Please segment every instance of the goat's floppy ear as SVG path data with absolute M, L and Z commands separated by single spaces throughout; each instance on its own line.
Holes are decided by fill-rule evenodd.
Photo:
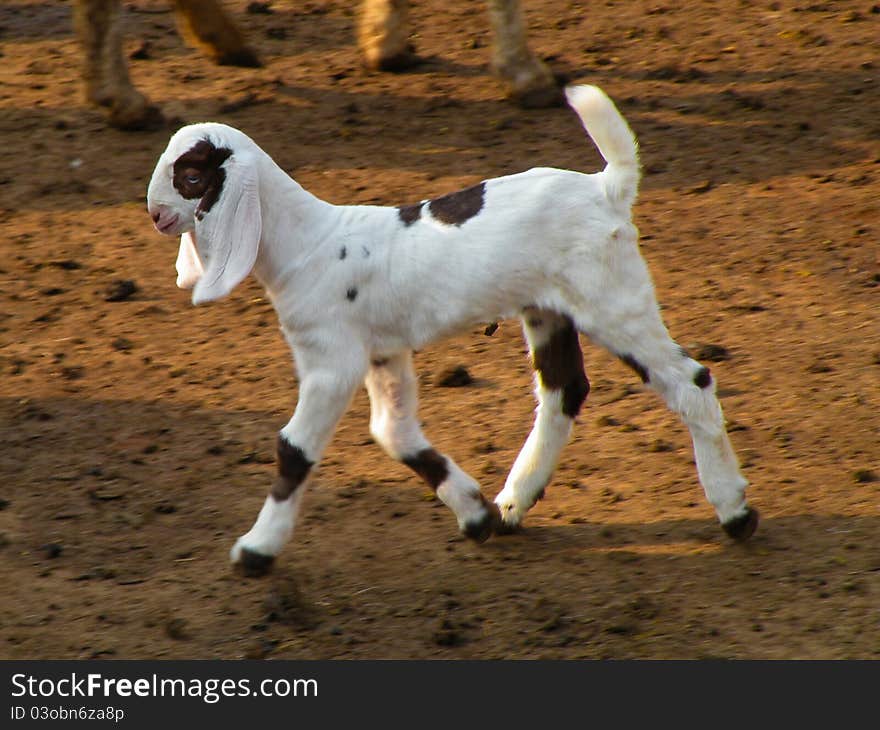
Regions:
M 202 209 L 206 199 L 202 199 L 196 211 L 195 244 L 205 271 L 195 284 L 192 300 L 193 305 L 215 300 L 225 296 L 250 273 L 257 256 L 262 227 L 257 170 L 255 160 L 246 153 L 229 156 L 220 170 L 225 172 L 219 194 L 210 201 L 208 209 Z
M 179 251 L 176 263 L 176 268 L 178 275 L 176 282 L 177 287 L 181 289 L 192 289 L 205 272 L 198 255 L 192 233 L 186 232 L 181 235 Z

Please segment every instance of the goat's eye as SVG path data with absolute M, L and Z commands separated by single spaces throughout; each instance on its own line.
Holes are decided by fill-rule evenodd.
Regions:
M 195 185 L 201 182 L 201 176 L 197 175 L 186 175 L 185 180 L 188 184 Z

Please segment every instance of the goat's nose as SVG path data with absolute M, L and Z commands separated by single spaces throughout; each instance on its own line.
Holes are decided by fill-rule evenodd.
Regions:
M 161 216 L 161 212 L 157 210 L 155 211 L 151 211 L 150 214 L 152 219 L 154 223 L 158 223 L 159 220 Z

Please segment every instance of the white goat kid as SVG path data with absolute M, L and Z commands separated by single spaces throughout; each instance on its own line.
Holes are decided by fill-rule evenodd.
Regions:
M 711 374 L 671 340 L 661 320 L 650 275 L 638 249 L 638 234 L 630 215 L 640 177 L 635 137 L 609 98 L 595 86 L 568 88 L 566 96 L 608 164 L 602 172 L 591 174 L 545 168 L 489 180 L 460 192 L 402 207 L 334 206 L 308 193 L 242 132 L 221 124 L 194 124 L 177 131 L 159 160 L 148 189 L 148 209 L 159 233 L 181 236 L 178 286 L 192 288 L 194 305 L 224 297 L 252 271 L 268 291 L 294 356 L 300 381 L 298 407 L 277 438 L 278 476 L 252 529 L 235 543 L 231 558 L 249 574 L 264 573 L 291 536 L 305 485 L 359 384 L 365 381 L 371 404 L 370 432 L 389 455 L 414 469 L 455 513 L 462 533 L 477 540 L 517 527 L 547 486 L 589 388 L 577 333 L 609 349 L 660 394 L 691 430 L 699 477 L 725 531 L 736 540 L 750 537 L 759 519 L 745 499 L 746 485 L 728 438 Z M 483 497 L 476 481 L 432 447 L 419 426 L 411 351 L 462 329 L 512 316 L 520 316 L 536 372 L 537 413 L 534 426 L 494 504 Z

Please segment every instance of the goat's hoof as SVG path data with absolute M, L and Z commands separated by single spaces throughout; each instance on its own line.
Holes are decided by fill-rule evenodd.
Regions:
M 108 119 L 110 125 L 123 131 L 154 131 L 162 128 L 165 124 L 165 119 L 159 108 L 151 104 L 146 104 L 145 106 L 125 107 L 115 105 L 111 108 Z
M 499 508 L 495 503 L 484 499 L 484 505 L 486 509 L 486 513 L 484 517 L 476 522 L 466 523 L 462 528 L 462 534 L 478 543 L 482 543 L 489 539 L 496 531 L 497 527 L 501 522 L 501 516 Z
M 247 47 L 243 47 L 226 50 L 218 51 L 214 58 L 216 65 L 227 66 L 232 66 L 250 68 L 259 68 L 263 67 L 263 63 L 254 51 Z
M 273 567 L 274 561 L 274 556 L 267 555 L 245 548 L 240 548 L 237 555 L 236 564 L 237 569 L 246 577 L 260 577 L 269 573 Z
M 722 524 L 722 528 L 729 537 L 740 542 L 745 541 L 753 535 L 759 523 L 759 515 L 758 511 L 752 508 L 748 508 L 745 514 Z
M 517 89 L 513 88 L 508 91 L 508 98 L 523 109 L 536 109 L 563 106 L 564 96 L 562 90 L 555 82 L 544 85 L 540 85 Z
M 364 64 L 369 70 L 397 73 L 405 72 L 415 68 L 424 63 L 424 59 L 416 53 L 413 47 L 409 46 L 401 52 L 389 55 L 370 57 L 365 57 Z
M 502 520 L 495 526 L 495 534 L 499 536 L 511 535 L 520 532 L 522 526 L 518 523 L 513 524 L 505 522 Z

